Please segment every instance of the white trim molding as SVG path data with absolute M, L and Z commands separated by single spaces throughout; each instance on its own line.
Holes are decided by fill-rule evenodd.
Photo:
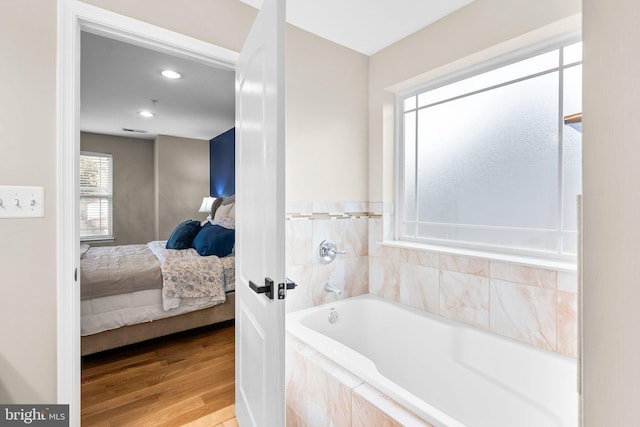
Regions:
M 238 53 L 203 41 L 74 0 L 59 0 L 58 4 L 57 121 L 57 293 L 57 403 L 70 405 L 70 426 L 80 426 L 80 378 L 81 368 L 80 347 L 79 214 L 80 90 L 80 40 L 82 31 L 89 32 L 143 47 L 168 53 L 215 67 L 234 70 Z

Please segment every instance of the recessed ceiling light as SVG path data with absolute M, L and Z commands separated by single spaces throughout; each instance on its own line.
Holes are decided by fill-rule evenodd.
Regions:
M 161 74 L 165 77 L 169 79 L 177 79 L 181 78 L 181 74 L 175 71 L 171 70 L 163 70 Z
M 138 114 L 143 117 L 148 118 L 154 117 L 155 115 L 154 113 L 144 110 L 146 111 L 140 111 Z

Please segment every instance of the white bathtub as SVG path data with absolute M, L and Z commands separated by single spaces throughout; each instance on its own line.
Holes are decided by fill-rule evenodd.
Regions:
M 434 426 L 505 427 L 576 427 L 577 419 L 576 364 L 575 360 L 422 312 L 370 295 L 357 297 L 296 312 L 287 315 L 287 330 L 296 337 L 334 361 Z M 328 322 L 332 309 L 339 315 L 335 323 Z

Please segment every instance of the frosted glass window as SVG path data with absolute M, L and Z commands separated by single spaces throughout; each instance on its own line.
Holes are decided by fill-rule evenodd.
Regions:
M 581 133 L 563 125 L 563 116 L 581 111 L 581 66 L 560 67 L 562 47 L 554 50 L 447 86 L 409 96 L 411 109 L 407 111 L 407 101 L 403 103 L 401 162 L 401 192 L 399 199 L 399 238 L 501 250 L 562 255 L 576 253 L 576 197 L 581 191 Z
M 423 107 L 435 103 L 496 85 L 522 78 L 537 72 L 543 72 L 558 67 L 559 59 L 558 51 L 556 50 L 530 58 L 464 79 L 448 85 L 424 92 L 418 95 L 418 106 Z
M 577 253 L 577 197 L 582 191 L 582 155 L 581 132 L 569 126 L 565 126 L 563 136 L 563 181 L 562 185 L 563 197 L 563 237 L 562 241 L 563 252 L 572 253 Z M 564 115 L 574 114 L 582 111 L 582 66 L 578 65 L 566 69 L 564 73 Z
M 582 42 L 579 42 L 572 45 L 567 46 L 564 48 L 563 59 L 564 65 L 567 65 L 583 61 L 582 60 Z

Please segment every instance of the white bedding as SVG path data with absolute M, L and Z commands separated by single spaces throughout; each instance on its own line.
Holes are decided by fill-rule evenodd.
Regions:
M 131 293 L 102 297 L 81 301 L 81 335 L 89 335 L 124 326 L 156 320 L 210 307 L 220 303 L 208 297 L 183 299 L 178 307 L 168 310 L 163 310 L 162 291 L 157 289 L 139 291 Z
M 152 321 L 211 307 L 224 301 L 224 295 L 208 296 L 195 298 L 163 297 L 163 289 L 146 289 L 128 293 L 98 297 L 81 301 L 81 336 L 89 335 L 124 326 Z M 229 292 L 235 290 L 235 258 L 231 256 L 219 259 L 226 274 L 223 292 Z

